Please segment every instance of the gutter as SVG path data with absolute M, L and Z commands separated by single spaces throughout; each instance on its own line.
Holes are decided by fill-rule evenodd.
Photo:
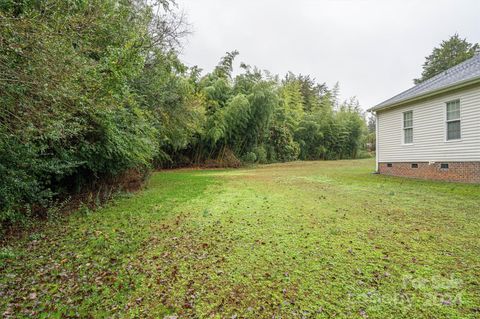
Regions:
M 436 90 L 427 92 L 413 97 L 408 99 L 399 101 L 392 104 L 388 104 L 380 107 L 376 106 L 366 110 L 369 112 L 376 112 L 382 110 L 396 107 L 405 104 L 416 101 L 433 96 L 437 95 L 468 86 L 480 83 L 480 77 L 475 78 L 466 80 L 458 82 L 451 86 L 444 87 Z

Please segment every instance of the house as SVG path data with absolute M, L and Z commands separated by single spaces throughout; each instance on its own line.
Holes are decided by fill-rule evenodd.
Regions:
M 418 178 L 480 183 L 480 55 L 478 54 L 472 58 L 375 106 L 369 110 L 376 115 L 377 146 L 376 158 L 377 172 L 382 174 Z

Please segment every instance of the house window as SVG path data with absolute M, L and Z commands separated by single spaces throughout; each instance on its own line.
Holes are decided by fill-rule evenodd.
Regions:
M 443 169 L 448 169 L 449 168 L 449 164 L 447 163 L 441 163 L 441 164 L 440 168 Z
M 387 163 L 387 167 L 391 168 L 392 167 L 393 167 L 392 163 Z
M 413 163 L 412 165 L 411 163 L 411 168 L 418 168 L 418 164 L 417 163 Z
M 409 144 L 413 143 L 413 111 L 403 112 L 403 120 L 404 140 L 404 144 Z
M 446 107 L 446 116 L 447 140 L 457 140 L 461 138 L 461 131 L 460 108 L 460 100 L 454 100 L 456 101 L 447 102 Z

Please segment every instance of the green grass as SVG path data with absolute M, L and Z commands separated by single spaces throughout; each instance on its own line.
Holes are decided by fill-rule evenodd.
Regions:
M 0 248 L 0 312 L 7 317 L 62 318 L 69 317 L 120 318 L 317 318 L 479 318 L 480 311 L 480 186 L 403 179 L 370 174 L 374 164 L 370 159 L 353 161 L 288 163 L 236 170 L 178 170 L 154 174 L 146 190 L 135 195 L 123 198 L 96 212 L 80 212 L 22 240 Z

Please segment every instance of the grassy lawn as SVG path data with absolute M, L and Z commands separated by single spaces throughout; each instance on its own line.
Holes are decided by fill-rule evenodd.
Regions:
M 95 318 L 414 318 L 480 318 L 480 186 L 401 179 L 370 174 L 375 163 L 371 160 L 327 162 L 300 162 L 262 166 L 257 168 L 232 170 L 183 170 L 155 173 L 145 191 L 122 198 L 95 212 L 81 211 L 17 242 L 2 247 L 0 251 L 0 313 L 5 317 L 65 318 L 70 317 Z

